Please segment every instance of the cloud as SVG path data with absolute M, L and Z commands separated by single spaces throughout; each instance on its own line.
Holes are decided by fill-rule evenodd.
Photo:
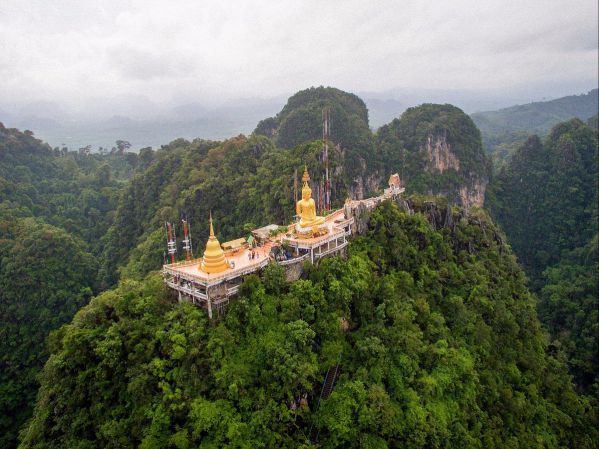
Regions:
M 138 80 L 144 81 L 157 78 L 176 77 L 179 73 L 188 71 L 192 66 L 184 60 L 180 60 L 173 58 L 171 54 L 159 52 L 154 49 L 138 49 L 127 46 L 119 46 L 107 49 L 107 63 L 125 79 Z
M 46 1 L 3 0 L 0 6 L 0 96 L 3 109 L 23 102 L 52 101 L 80 110 L 101 99 L 109 103 L 112 98 L 143 97 L 156 104 L 197 101 L 216 103 L 239 97 L 276 97 L 313 85 L 332 85 L 351 91 L 383 91 L 400 87 L 447 89 L 509 89 L 516 85 L 597 83 L 597 0 L 556 0 L 422 1 L 290 1 L 179 1 L 129 0 L 86 2 L 74 0 Z

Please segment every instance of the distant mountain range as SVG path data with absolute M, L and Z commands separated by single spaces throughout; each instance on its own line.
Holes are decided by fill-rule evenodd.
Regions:
M 156 148 L 177 138 L 193 139 L 197 137 L 208 139 L 219 140 L 240 134 L 249 134 L 261 120 L 277 113 L 286 102 L 286 97 L 266 99 L 242 99 L 216 107 L 209 107 L 198 102 L 180 105 L 161 111 L 153 103 L 140 101 L 138 111 L 144 110 L 139 119 L 133 119 L 135 108 L 116 109 L 114 115 L 98 114 L 102 119 L 95 119 L 92 112 L 85 118 L 65 112 L 61 107 L 52 103 L 40 102 L 29 105 L 18 111 L 0 109 L 0 119 L 6 126 L 32 130 L 36 136 L 48 142 L 53 146 L 65 146 L 72 150 L 91 145 L 94 151 L 100 147 L 111 148 L 117 139 L 128 140 L 135 150 L 150 146 Z M 557 123 L 576 116 L 584 120 L 598 113 L 598 91 L 595 89 L 586 94 L 568 96 L 549 101 L 536 102 L 483 112 L 475 112 L 471 116 L 483 135 L 483 142 L 489 152 L 498 144 L 519 141 L 526 135 L 533 133 L 544 134 Z M 468 113 L 486 108 L 492 109 L 500 107 L 523 98 L 522 94 L 501 97 L 495 92 L 439 91 L 432 89 L 408 89 L 380 93 L 366 92 L 358 93 L 368 107 L 370 128 L 376 129 L 401 115 L 407 108 L 423 103 L 452 103 Z
M 481 112 L 471 114 L 472 119 L 482 132 L 484 144 L 490 152 L 494 146 L 505 142 L 517 140 L 519 136 L 523 137 L 530 134 L 544 135 L 556 124 L 577 117 L 585 121 L 598 113 L 599 105 L 599 89 L 594 89 L 585 94 L 568 96 L 549 101 L 536 102 L 514 106 L 493 111 Z
M 95 120 L 87 117 L 82 119 L 58 112 L 53 116 L 46 106 L 36 114 L 29 108 L 22 112 L 10 112 L 0 109 L 0 119 L 7 127 L 32 130 L 37 137 L 47 142 L 52 146 L 65 146 L 72 150 L 91 145 L 94 152 L 100 147 L 111 148 L 117 139 L 130 141 L 133 150 L 149 147 L 158 148 L 178 138 L 193 139 L 198 137 L 213 140 L 222 140 L 242 133 L 249 134 L 260 120 L 278 111 L 287 99 L 280 99 L 241 100 L 230 104 L 209 108 L 197 103 L 183 104 L 166 111 L 152 114 L 150 110 L 144 118 L 136 119 L 121 113 Z

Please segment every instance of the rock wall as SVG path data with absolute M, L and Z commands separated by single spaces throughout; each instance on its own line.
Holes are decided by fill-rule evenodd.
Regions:
M 287 282 L 292 282 L 297 280 L 300 278 L 303 271 L 303 262 L 304 264 L 303 260 L 302 262 L 295 263 L 285 266 L 286 278 Z
M 460 162 L 453 152 L 451 150 L 451 146 L 447 141 L 446 133 L 438 136 L 429 135 L 423 149 L 427 155 L 428 163 L 427 170 L 436 170 L 442 173 L 443 172 L 449 169 L 460 170 Z
M 377 173 L 372 173 L 374 174 L 357 176 L 353 181 L 352 185 L 350 189 L 350 195 L 352 199 L 363 200 L 368 192 L 371 194 L 380 190 L 383 179 L 381 175 Z
M 370 209 L 365 206 L 366 205 L 360 203 L 355 207 L 350 207 L 347 203 L 344 207 L 345 216 L 349 218 L 353 216 L 354 220 L 352 227 L 352 235 L 360 234 L 366 231 L 368 227 L 368 222 L 370 215 Z
M 427 170 L 433 173 L 440 173 L 452 169 L 460 173 L 460 162 L 456 155 L 452 152 L 451 146 L 447 141 L 446 133 L 428 136 L 425 144 L 421 149 L 427 160 Z M 488 178 L 483 178 L 467 173 L 462 173 L 467 180 L 466 184 L 460 186 L 458 193 L 460 204 L 467 208 L 474 206 L 481 208 L 484 204 L 485 193 L 488 182 Z M 446 195 L 448 192 L 441 192 Z
M 475 206 L 476 207 L 482 207 L 484 203 L 486 187 L 488 183 L 488 179 L 483 179 L 475 178 L 470 186 L 462 186 L 459 190 L 459 195 L 461 204 L 465 207 L 468 208 Z

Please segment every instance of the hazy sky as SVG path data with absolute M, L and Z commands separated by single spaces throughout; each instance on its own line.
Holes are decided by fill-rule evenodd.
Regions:
M 129 102 L 166 104 L 170 105 L 196 101 L 212 103 L 239 97 L 278 97 L 312 85 L 330 85 L 354 92 L 378 92 L 396 88 L 483 89 L 509 90 L 515 86 L 593 86 L 597 85 L 598 51 L 597 0 L 389 1 L 205 1 L 164 1 L 0 0 L 0 107 L 5 109 L 31 102 L 56 102 L 67 108 L 84 108 L 89 104 Z

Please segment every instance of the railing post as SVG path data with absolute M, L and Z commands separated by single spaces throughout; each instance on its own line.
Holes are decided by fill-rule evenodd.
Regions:
M 210 296 L 208 290 L 207 291 L 207 303 L 208 313 L 209 319 L 212 319 L 212 304 Z

